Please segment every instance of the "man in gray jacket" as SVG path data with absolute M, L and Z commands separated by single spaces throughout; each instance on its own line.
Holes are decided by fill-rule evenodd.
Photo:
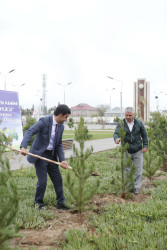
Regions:
M 128 143 L 129 147 L 128 146 L 127 150 L 131 159 L 134 163 L 134 165 L 136 169 L 135 175 L 134 190 L 133 190 L 135 195 L 139 194 L 139 191 L 141 187 L 142 181 L 143 161 L 143 153 L 147 151 L 148 149 L 148 142 L 147 133 L 145 128 L 142 122 L 138 119 L 134 118 L 134 112 L 132 107 L 127 107 L 125 110 L 125 119 L 123 119 L 124 126 L 124 130 L 126 133 L 124 140 L 124 143 Z M 119 134 L 120 128 L 120 123 L 118 123 L 113 136 L 116 143 L 117 144 L 121 143 L 120 142 L 120 138 Z
M 65 159 L 62 144 L 62 135 L 64 130 L 64 126 L 63 124 L 71 113 L 69 107 L 63 104 L 58 106 L 54 112 L 54 115 L 50 115 L 45 117 L 42 117 L 37 123 L 33 125 L 25 132 L 24 137 L 21 143 L 21 152 L 23 155 L 27 155 L 27 147 L 30 140 L 33 135 L 37 135 L 36 136 L 32 144 L 29 152 L 55 161 L 60 160 L 62 168 L 67 169 L 68 165 Z M 36 173 L 38 180 L 36 188 L 35 200 L 35 204 L 39 205 L 39 209 L 42 209 L 44 205 L 44 201 L 43 200 L 46 188 L 47 182 L 47 172 L 54 186 L 55 191 L 57 196 L 57 209 L 68 209 L 65 204 L 65 198 L 63 194 L 62 178 L 61 173 L 58 166 L 53 163 L 48 162 L 28 155 L 27 160 L 35 165 Z

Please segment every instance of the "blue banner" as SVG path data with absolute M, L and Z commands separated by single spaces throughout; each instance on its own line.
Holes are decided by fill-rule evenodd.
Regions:
M 19 103 L 18 94 L 17 92 L 8 91 L 0 90 L 0 130 L 3 130 L 6 135 L 11 135 L 13 138 L 12 146 L 15 148 L 20 148 L 20 144 L 23 138 L 23 132 L 22 128 L 21 115 Z

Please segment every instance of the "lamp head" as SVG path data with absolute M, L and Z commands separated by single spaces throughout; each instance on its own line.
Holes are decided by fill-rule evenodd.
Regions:
M 107 77 L 113 80 L 115 78 L 108 76 Z
M 13 72 L 15 69 L 13 69 L 9 71 L 9 73 Z

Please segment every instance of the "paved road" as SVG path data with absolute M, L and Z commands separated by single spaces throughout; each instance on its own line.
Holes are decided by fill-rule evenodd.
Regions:
M 107 139 L 91 140 L 86 142 L 85 144 L 85 148 L 89 148 L 92 144 L 94 150 L 92 151 L 94 152 L 98 152 L 108 150 L 116 147 L 116 145 L 112 137 Z M 10 152 L 12 153 L 8 153 L 9 158 L 10 162 L 11 170 L 15 170 L 23 168 L 25 168 L 32 165 L 33 164 L 29 164 L 25 156 L 20 155 L 22 154 L 17 154 L 14 152 Z M 69 157 L 74 155 L 73 154 L 72 150 L 67 150 L 66 152 L 65 150 L 65 155 L 66 159 L 71 158 Z M 78 143 L 74 141 L 74 142 L 76 145 L 76 147 L 78 147 Z

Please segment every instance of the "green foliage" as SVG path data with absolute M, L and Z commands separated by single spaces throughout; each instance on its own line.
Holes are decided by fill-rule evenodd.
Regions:
M 23 133 L 26 133 L 24 132 L 30 128 L 30 127 L 36 123 L 36 119 L 32 117 L 28 116 L 26 120 L 26 123 L 23 127 Z
M 23 127 L 23 135 L 27 129 L 28 130 L 32 125 L 34 125 L 36 123 L 36 119 L 30 116 L 28 116 L 26 120 L 26 123 Z M 28 145 L 30 146 L 32 143 L 35 137 L 35 135 L 33 136 L 32 137 Z
M 17 230 L 17 226 L 13 223 L 18 210 L 18 197 L 17 186 L 14 180 L 11 176 L 9 161 L 9 160 L 4 154 L 5 147 L 4 146 L 0 146 L 0 249 L 8 249 L 8 243 L 7 241 L 16 235 Z M 6 145 L 12 142 L 12 138 L 5 135 L 3 131 L 1 131 L 0 134 L 0 144 L 2 144 Z M 11 228 L 12 223 L 13 227 Z
M 148 150 L 145 154 L 144 152 L 144 162 L 143 166 L 144 170 L 144 175 L 151 179 L 155 174 L 157 170 L 161 168 L 162 164 L 162 157 L 159 156 L 157 150 L 156 151 L 157 147 L 154 137 L 154 131 L 152 126 L 153 126 L 152 122 L 149 122 L 149 127 L 147 128 L 148 140 L 149 138 Z
M 88 129 L 86 125 L 84 125 L 84 118 L 82 117 L 81 116 L 80 121 L 78 124 L 77 128 L 75 128 L 75 139 L 78 143 L 79 142 L 81 153 L 82 154 L 84 149 L 84 145 L 85 141 L 89 140 L 92 137 L 91 133 L 90 135 Z
M 31 109 L 28 108 L 24 109 L 21 107 L 20 106 L 21 111 L 21 115 L 24 116 L 28 116 L 32 115 L 32 114 L 34 111 L 34 104 Z
M 163 158 L 162 159 L 163 164 L 166 164 L 167 162 L 167 118 L 159 113 L 160 112 L 156 112 L 152 114 L 152 126 L 154 133 L 154 138 L 156 146 L 156 150 L 159 156 Z
M 65 240 L 61 244 L 61 249 L 77 250 L 80 249 L 148 249 L 166 249 L 167 236 L 166 232 L 167 216 L 166 210 L 167 206 L 167 181 L 158 181 L 157 188 L 152 189 L 150 198 L 145 202 L 140 203 L 124 202 L 119 204 L 120 197 L 114 195 L 116 203 L 112 202 L 103 208 L 99 207 L 97 214 L 95 211 L 91 213 L 92 215 L 87 218 L 88 229 L 76 230 L 72 228 L 65 233 Z M 50 227 L 56 222 L 51 220 L 60 214 L 58 213 L 52 205 L 56 205 L 55 196 L 52 183 L 49 178 L 44 201 L 46 205 L 46 209 L 40 211 L 35 207 L 33 205 L 34 199 L 35 187 L 37 180 L 34 167 L 29 167 L 29 168 L 16 171 L 12 171 L 12 175 L 16 182 L 18 187 L 19 201 L 20 205 L 15 218 L 15 222 L 20 228 L 39 229 Z M 113 197 L 112 194 L 118 194 L 121 186 L 117 184 L 119 179 L 121 166 L 116 163 L 120 161 L 121 154 L 118 150 L 118 148 L 108 151 L 92 154 L 87 158 L 86 163 L 91 165 L 93 161 L 96 170 L 101 173 L 99 177 L 90 176 L 86 181 L 85 189 L 88 194 L 91 190 L 93 184 L 99 179 L 100 181 L 96 191 L 102 196 L 109 193 L 109 197 Z M 66 178 L 67 172 L 62 169 L 62 173 L 64 186 L 64 193 L 68 203 L 73 197 L 66 186 L 67 181 Z M 77 192 L 78 183 L 74 183 Z M 74 173 L 70 171 L 73 178 Z
M 74 122 L 73 118 L 70 117 L 69 120 L 68 124 L 69 128 L 73 128 L 74 126 Z
M 92 230 L 80 230 L 70 229 L 65 235 L 66 239 L 63 245 L 63 249 L 109 249 L 131 249 L 129 250 L 138 249 L 166 249 L 167 236 L 166 231 L 167 215 L 166 211 L 167 203 L 167 183 L 166 185 L 163 183 L 154 191 L 153 198 L 139 204 L 131 203 L 118 204 L 116 203 L 105 206 L 103 211 L 99 214 L 93 213 L 89 218 L 89 225 Z M 160 194 L 160 190 L 164 190 L 165 197 L 162 201 L 158 198 Z
M 104 104 L 100 105 L 96 108 L 98 108 L 98 116 L 103 117 L 105 112 L 107 111 L 108 108 L 109 110 L 109 105 L 105 105 Z
M 121 120 L 117 115 L 114 119 L 114 122 L 121 122 Z
M 54 106 L 48 109 L 48 114 L 53 114 L 56 109 L 56 106 Z
M 92 162 L 88 163 L 87 160 L 92 153 L 93 151 L 93 147 L 84 151 L 84 144 L 86 140 L 90 138 L 89 132 L 87 128 L 84 124 L 84 120 L 81 116 L 78 126 L 75 130 L 75 139 L 78 143 L 79 141 L 80 149 L 80 153 L 79 150 L 75 147 L 75 143 L 73 146 L 73 151 L 75 155 L 75 158 L 71 157 L 70 160 L 70 165 L 72 166 L 73 170 L 73 174 L 69 173 L 68 171 L 66 184 L 69 189 L 70 192 L 77 205 L 78 209 L 80 213 L 84 210 L 84 206 L 96 192 L 99 181 L 95 182 L 92 184 L 90 189 L 88 189 L 87 184 L 87 179 L 90 178 L 91 173 L 94 171 L 94 162 Z
M 8 145 L 12 143 L 12 137 L 10 136 L 6 136 L 3 130 L 0 130 L 0 157 L 2 157 L 2 155 L 6 149 L 5 146 L 2 145 Z
M 91 136 L 90 140 L 95 140 L 100 139 L 111 138 L 113 135 L 113 130 L 111 129 L 107 130 L 91 130 L 93 131 L 88 130 L 90 131 L 92 136 Z M 63 133 L 63 139 L 72 138 L 74 138 L 74 135 L 75 131 L 73 130 L 65 130 Z
M 124 124 L 122 120 L 120 123 L 120 125 L 119 136 L 121 140 L 120 153 L 121 151 L 121 164 L 122 186 L 122 198 L 125 198 L 126 194 L 127 192 L 127 194 L 132 190 L 134 182 L 134 176 L 135 170 L 133 162 L 132 162 L 130 157 L 127 151 L 128 145 L 128 144 L 124 142 L 124 140 L 126 133 L 124 130 Z

